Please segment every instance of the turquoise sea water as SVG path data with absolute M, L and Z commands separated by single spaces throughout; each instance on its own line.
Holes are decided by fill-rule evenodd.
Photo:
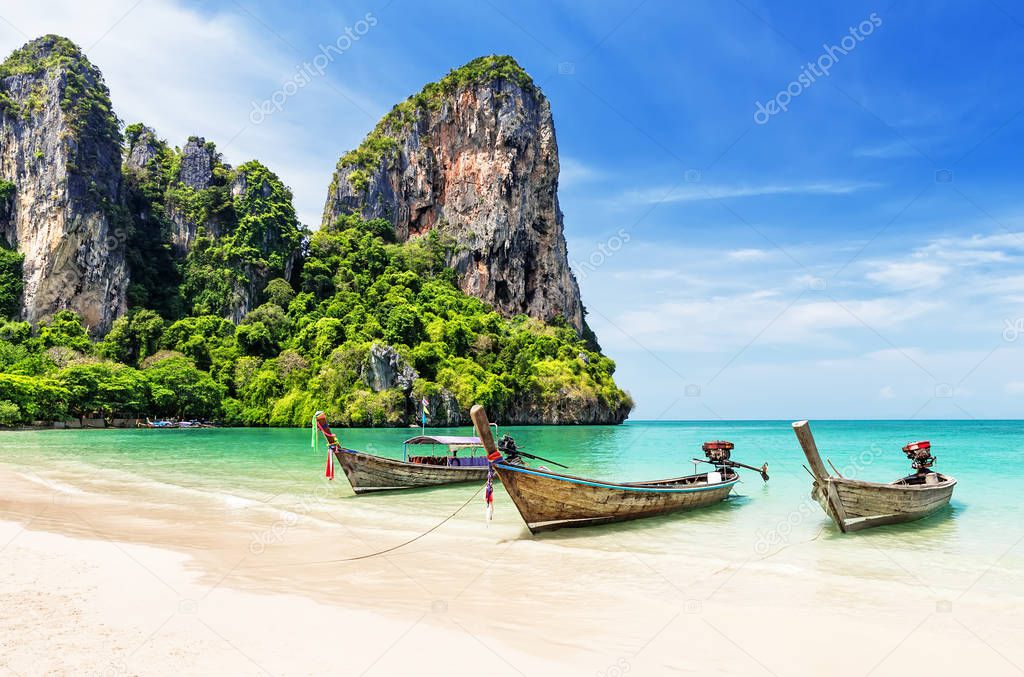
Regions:
M 570 548 L 636 548 L 652 552 L 674 549 L 717 558 L 760 557 L 798 544 L 809 567 L 858 566 L 857 576 L 898 576 L 898 569 L 927 565 L 933 571 L 922 573 L 929 585 L 965 588 L 974 571 L 992 570 L 1004 591 L 1024 595 L 1024 546 L 1024 508 L 1020 499 L 1024 485 L 1024 421 L 813 421 L 812 427 L 820 450 L 848 477 L 888 482 L 910 473 L 909 462 L 899 449 L 910 440 L 931 439 L 938 469 L 959 479 L 950 508 L 920 523 L 879 528 L 853 535 L 840 535 L 809 497 L 810 480 L 789 421 L 715 422 L 635 422 L 619 426 L 501 428 L 515 437 L 522 449 L 568 464 L 571 474 L 621 481 L 652 479 L 692 473 L 702 440 L 727 439 L 737 444 L 732 458 L 752 465 L 769 464 L 770 481 L 766 484 L 753 472 L 741 472 L 743 480 L 728 503 L 698 512 L 610 526 L 561 531 L 541 537 Z M 0 433 L 0 462 L 87 491 L 117 491 L 119 487 L 146 485 L 245 502 L 274 502 L 274 506 L 296 505 L 316 491 L 328 510 L 358 512 L 361 520 L 379 520 L 381 528 L 419 529 L 441 520 L 479 487 L 462 485 L 429 490 L 353 497 L 341 472 L 330 486 L 323 480 L 324 448 L 314 455 L 308 429 L 215 429 L 211 430 L 137 430 L 25 431 Z M 403 440 L 419 432 L 408 429 L 337 430 L 346 447 L 401 458 Z M 511 538 L 530 538 L 507 496 L 498 489 L 495 525 Z M 476 507 L 461 518 L 463 532 L 472 534 L 480 518 Z M 465 429 L 432 429 L 437 434 L 472 434 Z M 879 560 L 880 548 L 891 563 Z

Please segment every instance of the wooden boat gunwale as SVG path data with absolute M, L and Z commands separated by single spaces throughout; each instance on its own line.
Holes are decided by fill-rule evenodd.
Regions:
M 530 532 L 534 534 L 563 528 L 584 527 L 662 516 L 709 506 L 726 500 L 741 476 L 729 468 L 729 479 L 714 483 L 708 483 L 706 473 L 653 481 L 633 483 L 605 482 L 513 465 L 504 460 L 494 463 L 496 472 Z M 562 502 L 557 498 L 558 490 L 546 496 L 541 504 L 536 503 L 537 488 L 524 492 L 517 475 L 533 478 L 527 481 L 546 483 L 553 487 L 568 488 L 577 499 Z M 708 500 L 685 501 L 684 496 L 701 496 L 710 495 Z M 692 480 L 696 486 L 677 487 L 681 480 Z M 629 497 L 635 495 L 639 503 L 631 504 Z
M 451 470 L 455 471 L 464 470 L 478 471 L 482 470 L 486 472 L 488 466 L 452 466 L 408 461 L 351 449 L 340 447 L 335 452 L 336 455 L 344 453 L 355 456 L 369 457 L 375 460 L 410 468 L 426 468 L 442 470 Z
M 339 446 L 333 453 L 341 466 L 352 489 L 357 495 L 387 491 L 425 488 L 472 482 L 483 481 L 487 475 L 487 466 L 451 466 L 412 462 L 382 456 Z M 381 473 L 383 469 L 408 477 L 395 484 L 380 484 L 380 479 L 375 479 L 370 483 L 360 476 L 366 474 L 372 475 Z M 358 459 L 362 459 L 361 467 L 354 467 Z
M 953 477 L 936 471 L 932 472 L 940 478 L 939 482 L 932 484 L 919 483 L 915 484 L 902 484 L 900 483 L 914 475 L 908 476 L 888 483 L 833 476 L 828 478 L 832 481 L 839 483 L 855 485 L 873 489 L 886 489 L 904 491 L 908 490 L 925 491 L 933 490 L 938 487 L 948 486 L 951 484 L 955 484 L 957 480 Z
M 681 493 L 706 491 L 737 483 L 740 479 L 738 474 L 732 479 L 712 484 L 705 481 L 697 486 L 674 488 L 657 486 L 660 485 L 679 484 L 681 480 L 705 476 L 709 473 L 704 473 L 668 479 L 626 483 L 619 483 L 607 482 L 547 471 L 510 465 L 504 461 L 498 461 L 494 466 L 515 472 L 540 476 L 552 479 L 599 488 L 630 491 L 664 493 Z

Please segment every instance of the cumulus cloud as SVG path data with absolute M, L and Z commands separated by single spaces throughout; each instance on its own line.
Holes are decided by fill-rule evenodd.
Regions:
M 561 156 L 559 160 L 559 183 L 560 187 L 567 187 L 579 185 L 603 178 L 604 173 L 595 167 L 586 164 L 574 158 L 565 156 Z
M 906 290 L 937 286 L 943 283 L 951 268 L 947 266 L 925 261 L 898 261 L 886 263 L 867 273 L 866 278 L 896 290 Z
M 899 140 L 889 143 L 871 146 L 865 146 L 854 149 L 853 156 L 857 157 L 879 159 L 888 159 L 917 156 L 918 152 L 914 147 L 905 141 Z
M 682 183 L 674 187 L 670 186 L 628 190 L 612 200 L 615 204 L 624 205 L 651 204 L 691 202 L 737 198 L 786 195 L 846 195 L 869 189 L 879 187 L 879 183 L 838 180 L 834 181 L 754 184 L 738 183 L 734 184 L 694 183 Z
M 809 298 L 795 294 L 788 296 L 778 289 L 765 289 L 725 296 L 716 296 L 706 299 L 682 298 L 660 302 L 641 308 L 625 310 L 610 320 L 626 340 L 622 345 L 635 340 L 650 349 L 708 351 L 738 348 L 756 339 L 760 345 L 811 346 L 836 346 L 854 342 L 852 332 L 892 332 L 937 307 L 935 303 L 892 298 L 857 299 L 838 302 L 828 298 Z
M 727 258 L 736 261 L 760 261 L 770 257 L 771 253 L 765 250 L 754 248 L 741 249 L 733 250 L 726 253 Z

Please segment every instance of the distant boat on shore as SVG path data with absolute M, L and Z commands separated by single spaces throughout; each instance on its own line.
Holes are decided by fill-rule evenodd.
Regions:
M 831 475 L 823 464 L 807 421 L 799 421 L 792 424 L 810 467 L 813 478 L 812 496 L 843 533 L 876 526 L 914 521 L 928 516 L 947 506 L 957 482 L 955 478 L 930 470 L 935 460 L 930 452 L 931 444 L 926 441 L 910 443 L 902 449 L 911 460 L 915 473 L 888 484 L 849 479 L 836 472 L 837 476 Z
M 212 428 L 217 426 L 210 423 L 194 420 L 181 421 L 175 420 L 160 420 L 152 421 L 147 418 L 145 422 L 138 422 L 136 426 L 140 428 L 159 429 L 189 429 Z

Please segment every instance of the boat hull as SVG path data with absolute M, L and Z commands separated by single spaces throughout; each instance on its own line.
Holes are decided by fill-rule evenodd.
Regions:
M 927 517 L 948 505 L 957 480 L 952 477 L 935 473 L 939 479 L 938 484 L 902 484 L 905 480 L 890 484 L 875 483 L 834 477 L 814 482 L 812 496 L 843 532 L 854 532 L 870 527 L 914 521 Z
M 483 482 L 487 478 L 487 466 L 453 467 L 406 462 L 344 449 L 335 452 L 335 458 L 344 471 L 353 490 L 357 495 L 385 491 L 418 488 L 468 482 Z
M 725 500 L 738 480 L 736 473 L 730 471 L 719 484 L 707 484 L 706 474 L 653 482 L 620 484 L 606 483 L 499 463 L 495 465 L 496 472 L 530 530 L 534 533 L 568 527 L 582 527 L 655 516 L 709 505 Z M 705 478 L 703 482 L 696 478 Z

